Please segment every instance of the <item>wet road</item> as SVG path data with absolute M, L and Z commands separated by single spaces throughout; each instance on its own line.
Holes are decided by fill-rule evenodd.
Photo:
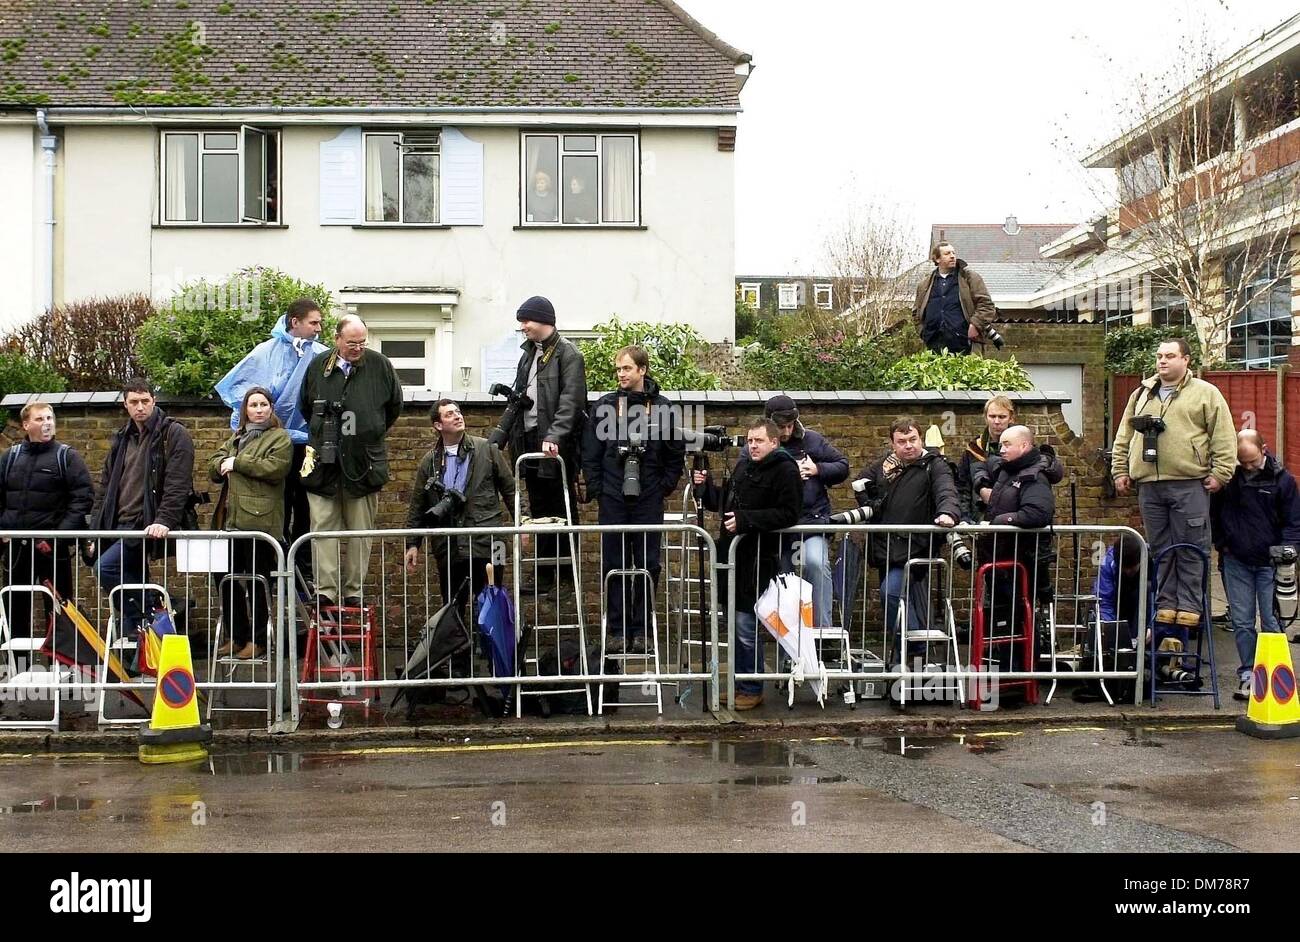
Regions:
M 930 737 L 739 741 L 605 741 L 398 747 L 321 752 L 215 754 L 205 766 L 143 767 L 130 756 L 0 756 L 0 850 L 513 850 L 1034 850 L 1198 851 L 1291 850 L 1300 812 L 1300 742 L 1263 743 L 1222 727 L 1103 729 L 1065 727 Z

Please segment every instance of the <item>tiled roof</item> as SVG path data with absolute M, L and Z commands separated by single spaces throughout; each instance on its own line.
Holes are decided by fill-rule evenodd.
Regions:
M 135 105 L 181 106 L 498 107 L 694 108 L 739 110 L 737 66 L 750 57 L 724 43 L 670 0 L 54 0 L 0 0 L 0 105 L 106 106 Z
M 1042 261 L 1032 262 L 992 262 L 970 263 L 969 268 L 983 277 L 995 304 L 1009 298 L 1018 298 L 1036 293 L 1065 267 L 1062 263 Z M 913 268 L 907 279 L 913 293 L 922 280 L 934 267 L 932 262 L 926 261 Z
M 933 224 L 931 228 L 931 244 L 945 240 L 953 243 L 960 258 L 972 263 L 983 262 L 1035 262 L 1041 260 L 1039 249 L 1071 229 L 1074 224 L 1020 224 L 1016 235 L 1009 235 L 1001 224 Z

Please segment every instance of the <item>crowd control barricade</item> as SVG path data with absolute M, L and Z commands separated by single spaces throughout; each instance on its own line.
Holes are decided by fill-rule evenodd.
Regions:
M 794 704 L 794 685 L 811 683 L 826 708 L 839 701 L 853 707 L 865 699 L 889 699 L 897 706 L 939 700 L 960 708 L 995 709 L 1002 696 L 1023 695 L 1028 703 L 1037 702 L 1039 682 L 1087 684 L 1088 695 L 1116 704 L 1111 688 L 1131 684 L 1124 701 L 1142 702 L 1142 646 L 1149 612 L 1146 603 L 1130 606 L 1131 624 L 1107 617 L 1119 596 L 1146 600 L 1149 590 L 1146 545 L 1136 574 L 1116 573 L 1106 601 L 1099 595 L 1098 576 L 1110 547 L 1123 535 L 1142 538 L 1128 527 L 1064 526 L 1030 530 L 1010 526 L 966 525 L 955 527 L 827 523 L 780 530 L 780 571 L 797 575 L 809 597 L 797 632 L 783 619 L 777 643 L 759 615 L 755 626 L 766 659 L 751 672 L 727 671 L 728 702 L 734 702 L 736 681 L 770 681 L 789 686 L 788 703 Z M 726 587 L 726 650 L 735 665 L 738 579 L 749 578 L 761 609 L 766 586 L 758 585 L 755 572 L 737 572 L 737 561 L 750 540 L 776 538 L 773 534 L 741 534 L 731 543 L 727 564 L 734 575 Z M 793 592 L 789 579 L 780 581 L 783 591 Z
M 190 641 L 201 710 L 209 716 L 222 712 L 255 714 L 269 731 L 283 722 L 283 663 L 286 593 L 283 546 L 265 533 L 236 531 L 172 531 L 165 540 L 147 538 L 144 532 L 119 530 L 41 531 L 0 531 L 0 689 L 1 727 L 57 729 L 70 702 L 95 716 L 99 728 L 130 728 L 148 722 L 155 681 L 146 632 L 186 634 Z M 254 645 L 227 646 L 235 633 L 247 634 Z
M 709 573 L 719 565 L 714 540 L 705 530 L 685 522 L 607 526 L 546 523 L 489 527 L 442 527 L 309 533 L 294 542 L 287 555 L 288 570 L 297 573 L 296 598 L 287 610 L 289 723 L 296 726 L 306 710 L 316 710 L 332 725 L 356 719 L 397 724 L 413 720 L 419 706 L 430 702 L 467 708 L 498 717 L 533 712 L 607 713 L 637 705 L 664 709 L 659 685 L 710 693 L 709 708 L 717 709 L 719 611 L 714 581 L 707 580 L 706 614 L 687 621 L 663 587 L 672 564 L 665 560 L 662 573 L 625 560 L 643 559 L 646 546 L 689 542 L 701 548 Z M 532 559 L 542 535 L 570 548 L 578 573 L 541 585 L 535 568 L 519 561 Z M 609 617 L 609 600 L 622 579 L 648 615 L 630 632 Z M 684 668 L 665 653 L 677 650 L 682 632 L 698 634 L 704 626 L 704 661 Z M 299 568 L 298 559 L 310 543 L 313 564 Z

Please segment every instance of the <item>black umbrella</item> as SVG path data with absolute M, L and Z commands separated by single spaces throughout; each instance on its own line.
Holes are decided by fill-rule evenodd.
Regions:
M 399 676 L 405 679 L 425 679 L 431 677 L 435 671 L 447 665 L 451 658 L 469 648 L 471 641 L 470 634 L 462 616 L 463 595 L 468 583 L 467 578 L 453 595 L 452 599 L 428 619 L 405 666 L 399 672 Z M 409 688 L 399 688 L 389 709 L 389 713 L 407 692 Z

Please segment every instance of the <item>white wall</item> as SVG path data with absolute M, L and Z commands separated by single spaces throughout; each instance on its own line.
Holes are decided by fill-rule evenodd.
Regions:
M 41 281 L 43 242 L 38 241 L 42 234 L 41 207 L 44 197 L 38 132 L 34 125 L 0 125 L 0 219 L 0 284 L 5 288 L 0 294 L 0 330 L 21 323 L 40 313 L 43 301 Z
M 616 313 L 624 319 L 693 324 L 710 340 L 731 339 L 734 305 L 734 154 L 718 151 L 714 129 L 654 129 L 642 131 L 642 220 L 646 230 L 518 231 L 519 133 L 511 128 L 466 128 L 466 135 L 484 144 L 485 226 L 401 231 L 319 225 L 319 143 L 337 136 L 339 127 L 287 127 L 283 133 L 282 229 L 153 229 L 156 194 L 156 130 L 135 128 L 69 129 L 67 180 L 69 210 L 65 294 L 68 298 L 149 288 L 202 277 L 219 277 L 252 264 L 272 265 L 300 278 L 323 282 L 336 292 L 347 286 L 437 286 L 461 291 L 454 319 L 454 348 L 445 364 L 478 363 L 480 346 L 493 343 L 515 328 L 514 311 L 525 297 L 543 293 L 556 305 L 560 328 L 586 329 Z M 472 388 L 480 386 L 477 365 Z

